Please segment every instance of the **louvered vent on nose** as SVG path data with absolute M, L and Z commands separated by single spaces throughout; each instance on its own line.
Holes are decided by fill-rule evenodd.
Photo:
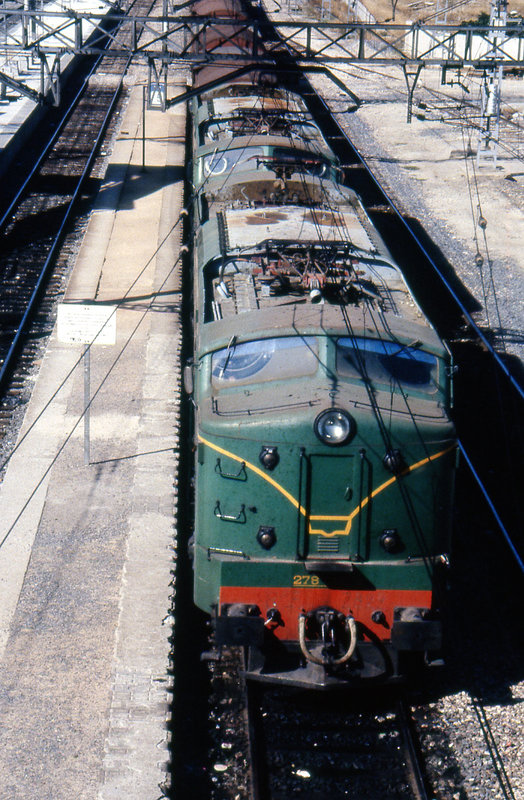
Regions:
M 327 538 L 320 535 L 317 539 L 317 553 L 338 553 L 339 551 L 340 538 L 338 536 Z

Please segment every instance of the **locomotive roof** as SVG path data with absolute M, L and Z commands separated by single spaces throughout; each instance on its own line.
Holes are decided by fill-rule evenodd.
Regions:
M 221 84 L 211 89 L 204 90 L 196 99 L 197 105 L 202 105 L 210 99 L 220 97 L 238 97 L 242 96 L 275 97 L 298 96 L 296 93 L 277 85 L 276 75 L 269 72 L 265 69 L 257 70 L 239 76 L 233 81 Z M 212 66 L 202 66 L 199 70 L 204 71 L 212 69 Z M 246 66 L 248 62 L 242 61 L 241 66 Z M 230 71 L 237 68 L 230 65 Z
M 239 95 L 215 97 L 209 100 L 198 108 L 197 120 L 200 124 L 203 120 L 229 116 L 238 110 L 249 111 L 277 111 L 286 113 L 307 115 L 311 119 L 306 106 L 300 97 L 296 95 L 288 94 L 284 97 L 254 95 Z
M 365 229 L 358 209 L 353 205 L 347 205 L 337 209 L 312 209 L 308 207 L 292 206 L 274 206 L 268 205 L 257 208 L 225 208 L 222 218 L 225 224 L 225 233 L 228 239 L 227 254 L 232 255 L 255 251 L 262 243 L 271 240 L 286 241 L 290 243 L 313 242 L 320 244 L 334 242 L 353 245 L 355 252 L 359 250 L 361 255 L 369 255 L 377 252 L 377 244 L 382 244 L 376 236 L 372 242 Z M 219 224 L 215 216 L 199 228 L 197 239 L 199 247 L 199 261 L 202 266 L 225 254 L 220 241 Z M 380 248 L 382 257 L 388 259 L 389 255 L 384 248 Z
M 266 206 L 255 209 L 227 209 L 224 213 L 230 249 L 234 251 L 253 247 L 262 239 L 319 241 L 327 243 L 343 239 L 352 243 L 355 248 L 369 252 L 375 251 L 352 206 L 344 207 L 337 210 L 323 209 L 314 209 L 298 206 L 280 206 L 274 207 Z
M 444 348 L 414 300 L 398 268 L 353 191 L 334 183 L 335 171 L 323 167 L 324 175 L 314 174 L 316 165 L 330 162 L 336 171 L 339 162 L 320 134 L 311 138 L 273 133 L 271 124 L 265 133 L 235 136 L 228 131 L 228 120 L 246 114 L 272 110 L 295 117 L 298 126 L 310 121 L 304 101 L 294 95 L 261 98 L 245 89 L 239 94 L 213 96 L 194 111 L 195 123 L 204 131 L 206 122 L 224 122 L 221 138 L 195 148 L 204 175 L 204 166 L 213 158 L 217 171 L 206 176 L 199 191 L 205 199 L 198 212 L 210 216 L 196 232 L 199 289 L 202 293 L 202 324 L 198 328 L 200 353 L 226 346 L 234 335 L 239 341 L 262 337 L 329 334 L 347 336 L 349 318 L 355 334 L 420 342 L 424 348 L 442 354 Z M 366 318 L 375 313 L 381 314 L 381 333 L 366 328 Z M 235 171 L 235 151 L 247 151 L 241 167 Z M 294 152 L 294 160 L 287 161 L 287 151 Z M 268 165 L 276 152 L 274 169 Z
M 335 164 L 338 163 L 332 151 L 322 139 L 313 139 L 307 142 L 292 140 L 287 136 L 261 134 L 234 137 L 223 139 L 220 143 L 214 142 L 198 147 L 196 155 L 200 156 L 238 149 L 247 150 L 256 147 L 262 147 L 266 148 L 273 147 L 292 149 L 299 156 L 304 153 L 313 153 L 326 159 Z
M 288 304 L 244 313 L 239 317 L 228 317 L 199 326 L 198 350 L 200 355 L 227 346 L 234 335 L 237 342 L 248 341 L 258 337 L 310 335 L 325 335 L 342 336 L 347 335 L 347 318 L 342 308 L 336 305 Z M 426 322 L 420 311 L 417 320 L 407 320 L 401 317 L 389 317 L 387 326 L 391 338 L 404 342 L 420 342 L 420 346 L 425 350 L 441 356 L 445 350 L 437 334 Z M 355 335 L 378 336 L 375 328 L 370 326 L 370 321 L 364 309 L 352 307 L 350 313 L 352 330 Z
M 245 75 L 237 78 L 232 77 L 241 67 L 252 67 L 254 63 L 247 58 L 245 59 L 237 59 L 233 62 L 229 62 L 221 63 L 215 62 L 201 66 L 195 67 L 193 75 L 193 83 L 194 87 L 206 86 L 210 82 L 219 79 L 223 79 L 227 77 L 229 86 L 237 84 L 240 86 L 246 86 L 246 79 Z M 208 89 L 204 97 L 225 93 L 222 86 L 217 90 Z M 231 51 L 238 56 L 238 49 L 234 49 L 221 47 L 220 50 L 223 54 Z M 255 76 L 261 73 L 252 71 L 253 80 L 249 83 L 255 85 Z
M 256 310 L 258 315 L 284 306 L 297 308 L 301 321 L 310 301 L 310 289 L 322 289 L 314 298 L 337 308 L 342 301 L 352 314 L 355 308 L 368 306 L 388 315 L 388 320 L 402 320 L 401 325 L 410 321 L 422 327 L 430 328 L 410 292 L 397 265 L 389 257 L 387 251 L 377 252 L 376 242 L 370 238 L 355 207 L 351 205 L 328 209 L 281 205 L 237 208 L 226 207 L 199 229 L 197 234 L 199 267 L 206 302 L 211 304 L 215 320 L 228 317 L 234 320 L 234 327 L 238 328 L 240 316 L 245 323 L 244 314 Z M 255 314 L 249 321 L 249 329 L 266 328 L 264 318 Z M 332 324 L 344 326 L 344 319 L 334 316 Z
M 196 0 L 192 5 L 190 9 L 190 13 L 195 16 L 224 17 L 234 17 L 239 20 L 241 14 L 241 6 L 234 0 L 220 0 L 218 3 L 217 0 Z
M 201 190 L 210 200 L 231 206 L 241 204 L 247 206 L 253 203 L 268 201 L 271 193 L 284 193 L 292 197 L 296 193 L 307 198 L 307 204 L 316 206 L 325 203 L 340 205 L 352 204 L 358 213 L 365 214 L 358 197 L 353 190 L 329 179 L 305 172 L 292 174 L 291 178 L 282 179 L 276 178 L 274 170 L 265 168 L 246 171 L 239 175 L 232 171 L 228 173 L 208 176 Z

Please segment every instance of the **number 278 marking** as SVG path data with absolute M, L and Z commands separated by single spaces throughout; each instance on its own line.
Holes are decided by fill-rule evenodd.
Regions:
M 309 586 L 318 586 L 322 585 L 322 584 L 318 576 L 314 575 L 293 575 L 293 586 L 302 586 L 300 587 Z

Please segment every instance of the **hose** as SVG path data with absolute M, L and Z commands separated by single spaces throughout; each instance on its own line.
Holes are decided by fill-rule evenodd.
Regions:
M 302 613 L 299 617 L 299 642 L 302 653 L 307 660 L 321 666 L 338 666 L 347 662 L 352 656 L 355 650 L 357 641 L 357 635 L 356 624 L 354 618 L 349 616 L 345 618 L 345 624 L 346 630 L 349 635 L 349 644 L 347 650 L 340 658 L 331 660 L 327 657 L 319 657 L 310 652 L 306 643 L 306 615 Z

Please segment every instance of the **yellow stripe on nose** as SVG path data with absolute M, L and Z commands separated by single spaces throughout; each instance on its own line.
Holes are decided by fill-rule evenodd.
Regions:
M 365 497 L 349 515 L 334 516 L 314 515 L 308 516 L 305 508 L 299 504 L 298 500 L 280 484 L 258 467 L 245 459 L 207 440 L 199 434 L 199 441 L 217 452 L 245 465 L 245 467 L 266 481 L 284 496 L 303 516 L 308 517 L 309 522 L 308 531 L 309 535 L 320 535 L 328 538 L 341 535 L 345 536 L 349 535 L 353 521 L 370 501 L 402 477 L 414 471 L 431 462 L 435 461 L 447 453 L 456 448 L 456 443 L 435 454 L 427 457 L 407 467 L 398 475 L 393 476 L 373 490 L 370 494 Z M 328 532 L 320 528 L 313 528 L 310 522 L 320 522 L 345 521 L 345 526 L 339 530 Z

